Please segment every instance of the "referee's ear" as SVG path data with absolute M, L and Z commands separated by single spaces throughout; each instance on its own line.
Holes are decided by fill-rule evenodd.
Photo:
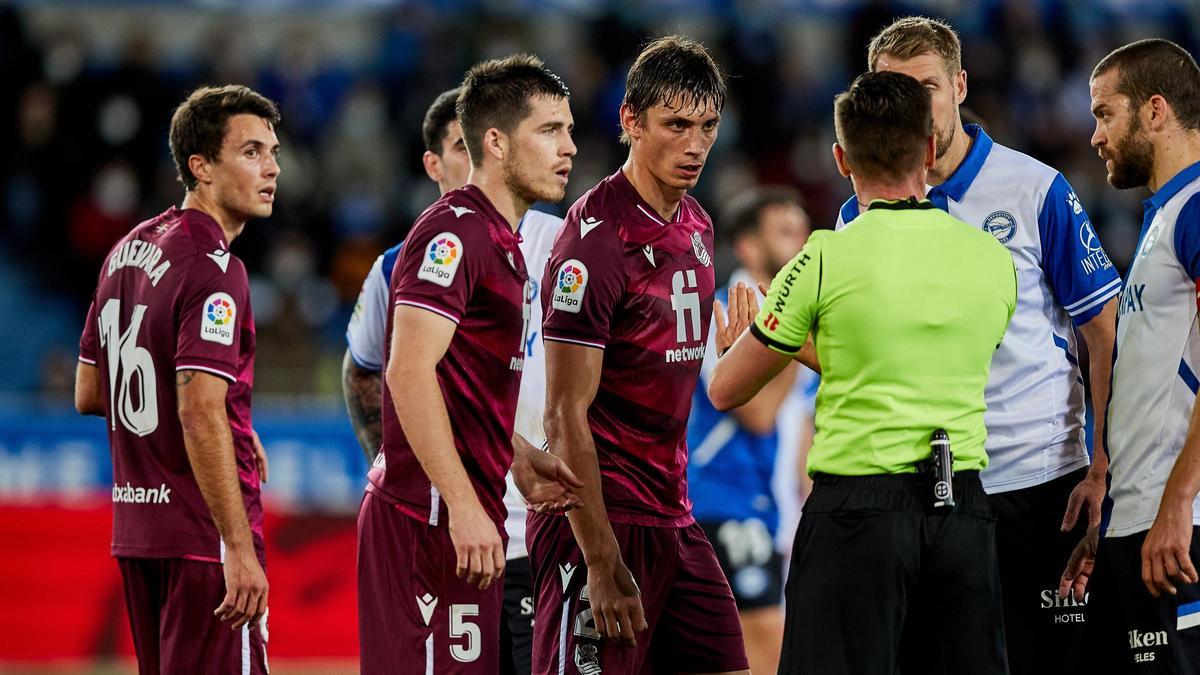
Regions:
M 930 170 L 934 167 L 937 158 L 936 151 L 936 137 L 934 134 L 930 134 L 926 143 L 926 155 L 924 163 L 924 168 L 926 171 Z
M 846 154 L 844 149 L 836 141 L 832 147 L 832 152 L 839 172 L 842 177 L 847 178 L 851 177 L 851 171 L 848 163 L 846 159 Z

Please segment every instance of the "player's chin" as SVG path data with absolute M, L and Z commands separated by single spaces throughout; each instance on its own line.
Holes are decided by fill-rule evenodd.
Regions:
M 565 198 L 566 192 L 566 185 L 557 183 L 551 184 L 547 184 L 539 187 L 535 192 L 533 201 L 548 203 L 556 203 L 561 201 Z

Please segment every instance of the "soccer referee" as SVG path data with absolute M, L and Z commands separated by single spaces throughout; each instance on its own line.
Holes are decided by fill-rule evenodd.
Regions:
M 1002 339 L 1016 302 L 1016 277 L 1011 255 L 992 235 L 953 218 L 923 199 L 927 172 L 935 161 L 930 95 L 916 80 L 896 72 L 862 74 L 835 102 L 836 143 L 833 152 L 840 172 L 851 179 L 865 212 L 843 231 L 814 233 L 803 250 L 775 277 L 764 305 L 749 329 L 718 362 L 708 390 L 713 404 L 725 410 L 746 402 L 797 354 L 811 330 L 823 372 L 816 405 L 816 434 L 807 465 L 815 483 L 796 536 L 786 593 L 786 625 L 780 672 L 833 674 L 962 673 L 1007 673 L 993 520 L 978 474 L 985 466 L 984 392 L 992 354 Z M 953 457 L 953 505 L 935 505 L 934 479 L 930 471 L 931 437 L 938 428 L 947 432 Z M 751 321 L 747 312 L 730 317 L 732 325 Z

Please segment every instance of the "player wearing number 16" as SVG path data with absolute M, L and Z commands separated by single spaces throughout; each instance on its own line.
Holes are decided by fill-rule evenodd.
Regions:
M 228 248 L 250 219 L 271 216 L 279 167 L 275 126 L 280 119 L 275 104 L 244 86 L 196 89 L 176 110 L 171 122 L 170 145 L 186 195 L 181 205 L 137 226 L 116 244 L 104 262 L 82 334 L 75 389 L 76 407 L 82 413 L 106 416 L 114 465 L 112 555 L 118 559 L 140 673 L 215 672 L 266 673 L 266 584 L 259 478 L 265 480 L 265 457 L 251 426 L 250 409 L 255 340 L 246 270 Z

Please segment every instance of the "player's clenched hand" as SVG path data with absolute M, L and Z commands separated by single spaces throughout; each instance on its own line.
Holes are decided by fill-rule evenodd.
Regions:
M 269 475 L 269 468 L 266 451 L 256 431 L 252 429 L 252 441 L 256 463 L 260 480 L 263 484 L 267 483 Z
M 559 513 L 583 506 L 578 490 L 583 484 L 560 458 L 535 447 L 518 434 L 514 434 L 513 441 L 515 454 L 511 470 L 514 481 L 531 510 L 540 513 Z
M 753 289 L 740 282 L 736 286 L 730 287 L 728 298 L 729 303 L 727 316 L 724 308 L 719 300 L 714 301 L 714 315 L 716 322 L 715 344 L 718 355 L 723 354 L 749 326 L 754 320 L 758 312 L 757 296 Z
M 1185 502 L 1181 507 L 1169 504 L 1165 495 L 1157 516 L 1144 541 L 1141 552 L 1142 564 L 1142 580 L 1151 594 L 1158 598 L 1163 591 L 1174 596 L 1178 591 L 1173 583 L 1196 583 L 1200 580 L 1190 558 L 1190 549 L 1192 530 L 1192 502 Z
M 220 606 L 213 613 L 220 621 L 230 621 L 234 630 L 240 629 L 245 624 L 259 621 L 267 609 L 269 585 L 264 572 L 257 558 L 253 544 L 239 549 L 227 549 L 223 566 L 226 594 Z
M 1093 570 L 1098 542 L 1098 527 L 1090 529 L 1073 551 L 1061 578 L 1058 593 L 1059 597 L 1065 599 L 1072 596 L 1076 601 L 1082 602 L 1086 592 L 1086 588 Z
M 505 553 L 503 541 L 494 522 L 477 502 L 472 507 L 449 508 L 449 531 L 457 556 L 456 574 L 460 578 L 466 577 L 468 583 L 484 591 L 502 575 L 505 565 Z
M 629 646 L 636 646 L 635 633 L 647 629 L 647 624 L 638 586 L 622 559 L 618 556 L 610 565 L 588 563 L 588 592 L 597 630 L 603 636 Z

